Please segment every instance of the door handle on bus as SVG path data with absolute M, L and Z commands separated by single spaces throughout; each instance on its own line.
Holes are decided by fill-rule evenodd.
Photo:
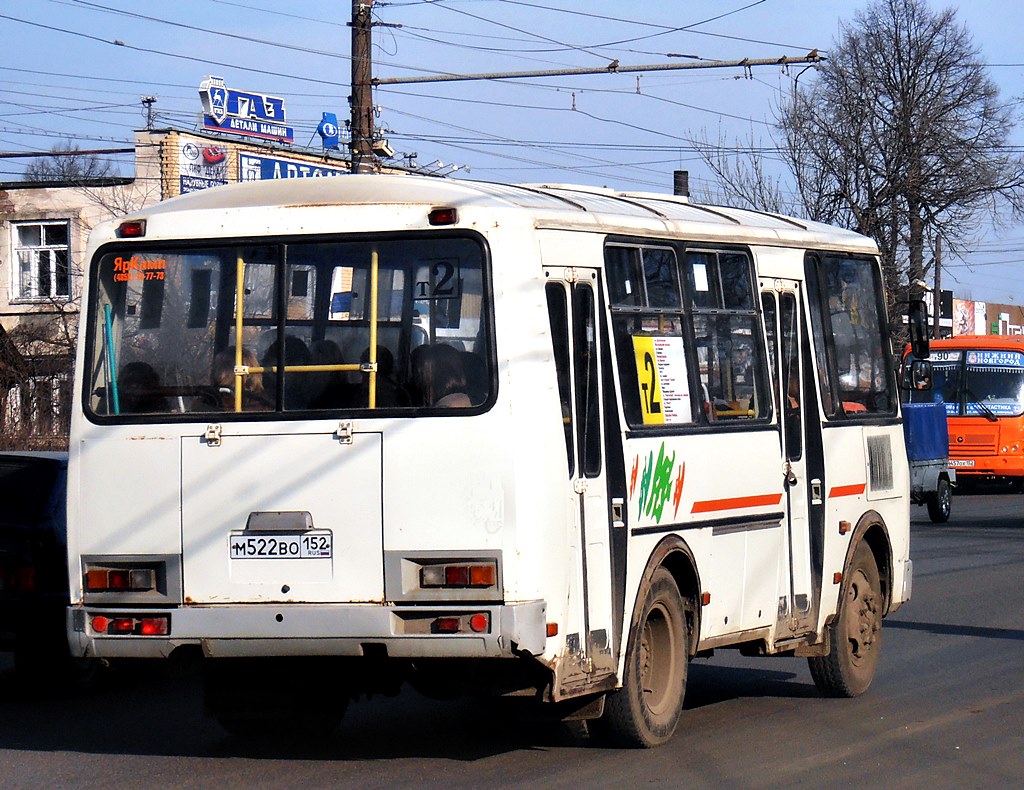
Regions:
M 611 502 L 612 524 L 613 528 L 625 528 L 624 513 L 624 500 L 618 497 L 614 497 Z
M 811 504 L 816 505 L 822 504 L 823 500 L 823 485 L 821 479 L 813 479 L 810 481 L 811 493 Z

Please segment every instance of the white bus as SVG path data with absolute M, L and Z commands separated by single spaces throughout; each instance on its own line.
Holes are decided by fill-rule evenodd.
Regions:
M 827 695 L 853 696 L 869 688 L 878 661 L 882 618 L 910 597 L 908 473 L 876 246 L 862 235 L 779 216 L 692 204 L 685 198 L 567 186 L 516 186 L 403 176 L 352 177 L 230 185 L 177 198 L 95 230 L 91 237 L 71 438 L 69 494 L 70 638 L 77 655 L 112 658 L 202 654 L 208 708 L 230 731 L 259 733 L 286 726 L 330 730 L 352 698 L 409 684 L 428 694 L 489 693 L 531 696 L 561 716 L 594 720 L 591 727 L 614 743 L 651 746 L 671 738 L 681 714 L 689 659 L 729 646 L 751 654 L 807 656 L 816 685 Z

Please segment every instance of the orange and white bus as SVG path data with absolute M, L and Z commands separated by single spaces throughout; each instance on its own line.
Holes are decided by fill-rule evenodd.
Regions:
M 980 482 L 997 482 L 1010 483 L 1017 487 L 1024 485 L 1024 336 L 977 336 L 965 335 L 931 341 L 933 391 L 912 393 L 912 400 L 940 398 L 945 402 L 949 437 L 949 467 L 956 469 L 958 485 Z
M 753 211 L 700 206 L 678 197 L 565 186 L 507 185 L 402 176 L 354 176 L 230 185 L 184 196 L 95 229 L 90 242 L 71 440 L 69 498 L 70 640 L 77 655 L 154 658 L 192 652 L 205 662 L 207 708 L 233 732 L 324 732 L 339 720 L 349 700 L 411 684 L 426 693 L 481 692 L 529 696 L 564 716 L 590 719 L 613 742 L 651 747 L 671 737 L 682 714 L 688 661 L 719 648 L 808 657 L 815 684 L 828 696 L 853 696 L 868 689 L 878 664 L 882 619 L 911 595 L 908 472 L 877 247 L 863 236 L 819 224 Z

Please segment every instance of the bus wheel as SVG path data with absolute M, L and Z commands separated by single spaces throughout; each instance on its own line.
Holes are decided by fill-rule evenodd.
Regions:
M 936 491 L 928 496 L 927 503 L 927 510 L 930 518 L 933 523 L 946 523 L 949 519 L 951 514 L 952 492 L 949 482 L 944 478 L 939 478 Z
M 838 616 L 829 627 L 830 651 L 826 656 L 809 657 L 808 661 L 812 677 L 819 691 L 828 697 L 853 697 L 864 693 L 871 684 L 877 664 L 881 646 L 882 604 L 878 569 L 871 550 L 864 542 L 856 550 L 849 570 L 845 593 Z
M 659 568 L 654 574 L 644 594 L 640 614 L 634 622 L 630 633 L 622 688 L 607 695 L 603 716 L 592 724 L 592 730 L 598 739 L 616 746 L 647 748 L 665 743 L 672 737 L 682 712 L 687 673 L 688 653 L 687 622 L 679 590 L 671 574 L 665 568 Z

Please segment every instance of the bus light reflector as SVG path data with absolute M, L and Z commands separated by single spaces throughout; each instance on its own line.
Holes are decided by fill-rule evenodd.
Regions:
M 140 238 L 145 236 L 146 232 L 146 224 L 145 220 L 137 220 L 123 222 L 119 225 L 116 231 L 117 238 Z
M 546 623 L 546 637 L 552 637 L 557 636 L 559 631 L 559 627 L 557 623 Z
M 495 568 L 491 565 L 474 565 L 469 568 L 470 579 L 469 584 L 473 587 L 489 587 L 495 585 Z
M 445 568 L 445 586 L 452 587 L 465 587 L 469 585 L 470 577 L 469 566 L 450 565 Z
M 94 631 L 98 633 L 106 633 L 110 622 L 106 617 L 100 615 L 94 617 L 91 622 L 91 625 Z
M 458 633 L 461 629 L 461 618 L 457 617 L 440 617 L 434 620 L 432 630 L 435 633 Z
M 126 591 L 130 589 L 130 572 L 127 570 L 110 570 L 107 575 L 108 579 L 107 584 L 107 589 L 114 591 Z
M 489 632 L 490 628 L 490 623 L 488 614 L 484 613 L 479 613 L 472 615 L 469 619 L 469 625 L 472 631 L 479 633 Z
M 132 634 L 135 628 L 135 622 L 134 618 L 128 617 L 115 617 L 110 622 L 108 626 L 108 633 L 117 634 Z
M 152 617 L 142 618 L 139 627 L 139 633 L 144 636 L 159 635 L 167 635 L 169 632 L 169 617 L 163 616 L 159 617 Z
M 428 221 L 430 225 L 435 226 L 452 225 L 458 223 L 458 213 L 456 208 L 435 208 L 428 213 Z
M 155 571 L 150 568 L 144 568 L 142 569 L 131 569 L 130 574 L 129 587 L 134 591 L 149 591 L 155 589 Z

